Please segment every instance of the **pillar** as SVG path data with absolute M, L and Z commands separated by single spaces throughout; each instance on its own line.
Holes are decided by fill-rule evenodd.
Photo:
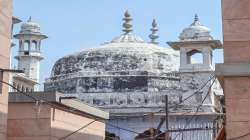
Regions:
M 250 140 L 250 135 L 247 133 L 250 133 L 250 75 L 250 17 L 250 0 L 222 0 L 222 12 L 224 47 L 224 64 L 220 64 L 216 66 L 216 73 L 220 78 L 223 86 L 225 98 L 226 116 L 226 139 L 228 140 L 237 138 L 237 140 Z
M 0 0 L 0 68 L 4 69 L 8 69 L 10 65 L 9 63 L 10 57 L 11 37 L 12 16 L 12 0 Z M 7 122 L 8 104 L 8 91 L 9 87 L 3 84 L 0 84 L 0 139 L 2 140 L 6 140 L 7 130 Z M 4 72 L 2 76 L 1 72 L 2 73 L 0 70 L 0 75 L 1 80 L 8 82 L 9 80 L 8 73 Z

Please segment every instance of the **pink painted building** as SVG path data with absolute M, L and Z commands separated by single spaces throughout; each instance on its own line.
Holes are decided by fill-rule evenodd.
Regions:
M 0 70 L 0 80 L 3 81 L 8 82 L 9 78 L 9 74 L 7 72 L 3 72 L 2 69 L 8 69 L 9 67 L 9 63 L 10 57 L 9 53 L 11 44 L 11 36 L 12 8 L 12 0 L 0 0 Z M 8 103 L 8 91 L 9 87 L 6 85 L 0 83 L 0 140 L 6 140 L 6 136 L 7 128 L 6 130 L 7 123 Z
M 250 0 L 222 0 L 222 20 L 223 24 L 224 58 L 224 64 L 216 64 L 216 73 L 219 78 L 224 90 L 225 99 L 226 117 L 226 140 L 250 140 L 250 108 L 249 110 L 250 102 L 250 57 L 249 53 L 250 49 Z
M 62 98 L 62 94 L 54 92 L 48 93 L 40 92 L 36 92 L 31 94 L 36 99 L 49 101 L 50 105 L 43 103 L 37 103 L 33 100 L 26 96 L 19 93 L 10 93 L 9 98 L 9 109 L 7 130 L 8 140 L 57 140 L 65 137 L 65 140 L 105 140 L 105 120 L 109 118 L 109 113 L 105 112 L 101 110 L 86 104 L 73 98 L 63 97 Z M 81 128 L 86 125 L 87 126 L 79 131 L 75 132 L 77 130 Z M 69 135 L 74 132 L 75 134 Z

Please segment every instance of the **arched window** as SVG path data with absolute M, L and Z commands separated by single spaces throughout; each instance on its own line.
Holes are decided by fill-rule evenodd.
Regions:
M 23 92 L 25 92 L 25 89 L 23 85 L 21 88 L 22 93 Z
M 26 86 L 25 91 L 25 92 L 29 92 L 29 90 Z
M 23 47 L 23 51 L 29 51 L 29 47 L 30 43 L 27 39 L 26 41 L 24 41 Z
M 31 51 L 37 51 L 38 50 L 37 45 L 37 41 L 33 40 L 32 43 L 31 47 Z
M 188 62 L 186 63 L 191 64 L 203 64 L 203 55 L 201 51 L 195 49 L 190 51 L 187 53 L 188 60 L 187 58 L 187 60 Z

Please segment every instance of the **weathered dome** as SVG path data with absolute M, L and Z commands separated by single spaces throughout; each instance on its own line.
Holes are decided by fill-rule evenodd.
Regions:
M 80 52 L 70 55 L 64 57 L 58 60 L 55 64 L 53 68 L 51 77 L 54 77 L 66 74 L 74 73 L 78 72 L 82 72 L 88 75 L 91 73 L 95 73 L 97 75 L 103 74 L 108 72 L 123 71 L 152 71 L 156 70 L 158 71 L 167 72 L 171 71 L 178 70 L 178 58 L 179 54 L 170 48 L 164 48 L 153 44 L 127 41 L 128 42 L 115 42 L 114 44 L 112 40 L 112 43 L 108 43 L 96 48 L 86 49 Z
M 20 33 L 40 33 L 40 25 L 38 23 L 32 22 L 32 21 L 30 16 L 29 20 L 21 25 L 21 29 Z
M 130 91 L 138 90 L 147 91 L 149 87 L 148 82 L 151 77 L 159 76 L 159 78 L 168 72 L 178 71 L 179 65 L 179 53 L 170 48 L 164 48 L 151 43 L 140 42 L 128 40 L 117 41 L 117 42 L 112 41 L 95 48 L 85 49 L 81 51 L 64 57 L 58 60 L 53 67 L 50 78 L 45 81 L 45 90 L 57 90 L 66 93 L 98 92 Z M 68 84 L 62 86 L 63 82 Z M 80 79 L 84 82 L 79 82 Z
M 132 33 L 132 26 L 130 22 L 132 19 L 127 11 L 125 15 L 123 27 L 123 34 L 113 39 L 113 40 L 98 47 L 94 48 L 85 49 L 81 51 L 64 57 L 58 60 L 53 67 L 50 78 L 45 81 L 45 90 L 47 91 L 56 90 L 65 93 L 88 93 L 92 92 L 95 93 L 118 92 L 147 91 L 157 91 L 166 88 L 170 85 L 159 84 L 155 86 L 155 79 L 160 79 L 160 83 L 164 83 L 162 79 L 167 79 L 172 76 L 167 75 L 169 72 L 178 71 L 179 65 L 179 53 L 170 48 L 164 48 L 152 43 L 148 43 Z
M 185 40 L 183 41 L 188 40 L 211 40 L 213 39 L 211 35 L 210 34 L 210 29 L 205 26 L 201 24 L 197 15 L 195 15 L 195 18 L 193 23 L 188 27 L 183 30 L 179 37 L 180 40 Z

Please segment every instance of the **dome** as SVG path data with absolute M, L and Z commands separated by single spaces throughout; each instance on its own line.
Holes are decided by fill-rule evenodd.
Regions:
M 211 35 L 210 34 L 210 29 L 205 26 L 201 24 L 197 15 L 195 15 L 195 18 L 193 23 L 188 27 L 183 30 L 179 37 L 180 40 L 185 40 L 183 41 L 190 40 L 211 40 L 213 39 Z
M 178 71 L 179 65 L 179 53 L 170 48 L 164 48 L 151 43 L 139 42 L 128 40 L 124 40 L 116 42 L 112 41 L 95 48 L 85 49 L 81 51 L 64 57 L 58 60 L 53 66 L 50 78 L 45 81 L 45 90 L 48 91 L 56 90 L 65 93 L 99 92 L 106 92 L 108 91 L 113 92 L 122 90 L 123 91 L 148 90 L 148 82 L 155 77 L 161 78 L 166 74 L 174 71 Z M 135 84 L 139 82 L 142 85 Z
M 178 70 L 178 58 L 179 54 L 175 51 L 170 48 L 165 48 L 149 43 L 136 42 L 132 42 L 129 40 L 124 43 L 124 39 L 123 42 L 116 42 L 112 41 L 111 43 L 107 43 L 96 48 L 92 48 L 83 50 L 77 53 L 72 54 L 64 57 L 58 60 L 55 64 L 53 68 L 51 77 L 62 76 L 60 75 L 71 74 L 78 72 L 82 72 L 82 74 L 90 75 L 91 73 L 95 75 L 99 75 L 106 74 L 113 72 L 130 71 L 152 71 L 166 72 Z
M 40 25 L 34 22 L 33 23 L 30 16 L 29 20 L 21 25 L 21 33 L 40 33 Z
M 158 85 L 162 89 L 161 85 L 164 85 L 164 80 L 169 78 L 168 74 L 179 70 L 179 53 L 171 48 L 167 48 L 161 47 L 153 43 L 148 43 L 139 37 L 132 33 L 132 25 L 129 23 L 131 19 L 128 13 L 126 11 L 124 21 L 123 28 L 124 33 L 109 42 L 94 48 L 90 48 L 71 54 L 60 59 L 55 63 L 52 69 L 50 78 L 45 81 L 45 91 L 51 91 L 56 90 L 65 93 L 88 93 L 92 92 L 96 93 L 107 92 L 122 92 L 143 91 L 154 90 Z M 156 80 L 157 78 L 160 84 L 157 84 Z M 168 88 L 165 84 L 164 88 Z

